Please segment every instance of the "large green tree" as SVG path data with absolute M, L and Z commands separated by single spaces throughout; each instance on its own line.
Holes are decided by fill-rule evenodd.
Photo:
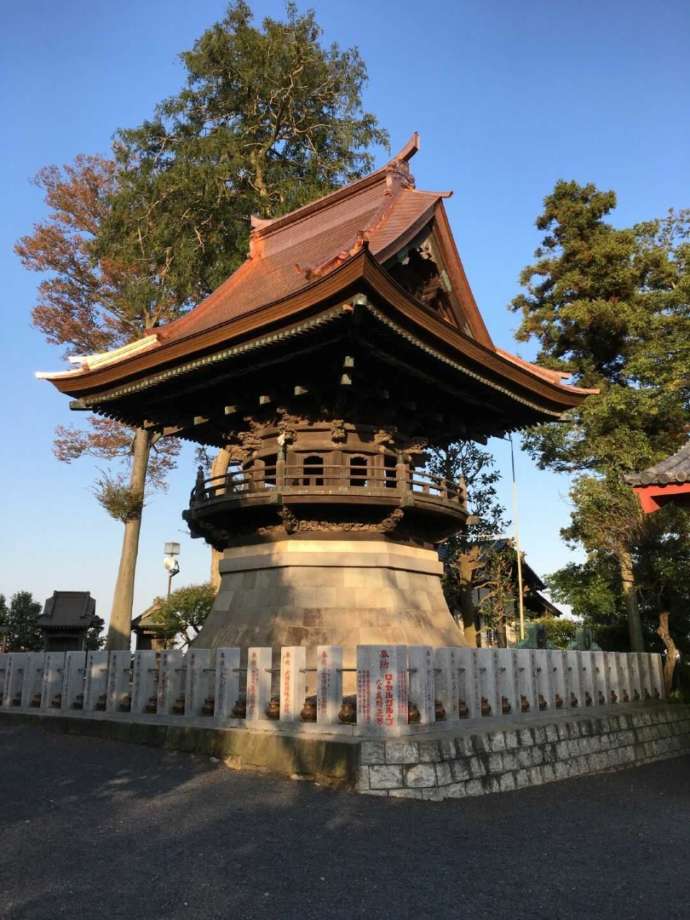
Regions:
M 676 449 L 684 438 L 684 428 L 690 418 L 690 380 L 686 371 L 690 358 L 690 212 L 685 211 L 627 228 L 616 228 L 604 219 L 616 206 L 615 194 L 589 185 L 560 181 L 546 198 L 536 226 L 545 233 L 534 262 L 523 270 L 520 281 L 526 290 L 510 304 L 523 318 L 516 337 L 523 341 L 536 337 L 540 346 L 537 363 L 571 374 L 579 386 L 599 388 L 599 395 L 587 400 L 563 422 L 538 426 L 527 434 L 526 445 L 541 466 L 577 474 L 572 495 L 576 507 L 572 523 L 564 535 L 581 543 L 589 554 L 607 553 L 617 566 L 632 648 L 642 648 L 643 641 L 638 602 L 640 590 L 635 552 L 643 521 L 624 479 L 624 473 L 645 467 Z
M 365 64 L 356 49 L 341 50 L 336 44 L 324 48 L 321 30 L 312 11 L 302 14 L 289 2 L 284 22 L 268 17 L 256 28 L 249 5 L 242 0 L 230 4 L 224 18 L 205 32 L 181 58 L 187 73 L 186 87 L 157 106 L 153 117 L 134 129 L 119 130 L 113 146 L 118 166 L 118 191 L 111 197 L 111 213 L 100 235 L 103 251 L 127 261 L 141 262 L 149 268 L 151 285 L 165 287 L 177 301 L 193 303 L 221 283 L 246 257 L 251 214 L 271 218 L 287 212 L 369 171 L 373 165 L 371 145 L 387 144 L 388 138 L 373 116 L 362 109 L 362 93 L 367 77 Z
M 289 3 L 284 21 L 267 18 L 256 28 L 248 5 L 240 0 L 181 57 L 188 76 L 183 90 L 159 105 L 150 121 L 117 133 L 112 158 L 82 157 L 62 171 L 52 167 L 39 175 L 50 210 L 50 217 L 16 247 L 26 267 L 49 275 L 40 287 L 34 321 L 52 343 L 67 344 L 70 354 L 99 351 L 137 339 L 186 310 L 218 285 L 246 256 L 250 214 L 276 216 L 361 174 L 372 166 L 371 145 L 388 142 L 373 116 L 363 111 L 361 97 L 367 70 L 356 49 L 325 48 L 313 12 L 301 14 Z M 123 544 L 110 619 L 108 648 L 129 648 L 135 570 L 147 479 L 159 480 L 174 461 L 174 448 L 154 444 L 150 431 L 124 431 L 108 422 L 94 421 L 89 429 L 59 431 L 57 453 L 69 461 L 85 454 L 124 459 L 126 470 L 119 478 L 106 475 L 97 486 L 98 496 L 109 512 L 124 523 Z
M 4 594 L 0 594 L 0 651 L 5 651 L 7 646 L 9 629 L 7 621 L 8 617 L 8 609 L 6 599 Z
M 641 625 L 645 644 L 651 648 L 659 647 L 658 626 L 659 613 L 669 612 L 674 635 L 682 651 L 690 651 L 690 515 L 670 506 L 653 515 L 639 519 L 634 534 L 633 552 Z M 583 618 L 585 624 L 593 628 L 597 642 L 604 648 L 617 649 L 624 645 L 627 637 L 626 610 L 620 569 L 608 548 L 609 534 L 604 534 L 602 546 L 589 552 L 584 563 L 572 562 L 547 577 L 549 590 L 556 601 L 569 604 L 575 614 Z M 573 515 L 575 526 L 566 530 L 566 536 L 577 539 L 576 529 L 582 524 L 579 506 Z
M 31 593 L 27 591 L 18 591 L 12 597 L 8 608 L 4 596 L 0 594 L 0 626 L 4 633 L 4 643 L 6 651 L 10 652 L 27 651 L 37 651 L 43 648 L 43 636 L 36 622 L 42 611 L 41 603 L 35 602 Z

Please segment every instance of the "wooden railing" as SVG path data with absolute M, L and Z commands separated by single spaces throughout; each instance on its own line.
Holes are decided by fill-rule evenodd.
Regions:
M 258 466 L 242 471 L 235 470 L 220 476 L 205 478 L 201 467 L 190 497 L 190 505 L 194 506 L 216 498 L 241 499 L 253 494 L 277 489 L 283 492 L 303 492 L 309 494 L 369 494 L 384 495 L 392 492 L 400 494 L 411 493 L 458 505 L 466 511 L 467 492 L 464 482 L 450 483 L 421 469 L 413 469 L 404 463 L 392 467 L 355 466 L 349 463 L 333 464 L 290 464 L 279 461 L 276 465 Z

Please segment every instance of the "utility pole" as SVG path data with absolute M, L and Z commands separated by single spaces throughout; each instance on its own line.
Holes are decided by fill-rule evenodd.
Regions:
M 522 641 L 525 637 L 524 606 L 522 564 L 519 530 L 518 502 L 514 448 L 511 433 L 508 438 L 510 444 L 512 477 L 512 497 L 514 528 L 514 540 L 516 556 L 518 583 L 518 601 L 520 638 Z

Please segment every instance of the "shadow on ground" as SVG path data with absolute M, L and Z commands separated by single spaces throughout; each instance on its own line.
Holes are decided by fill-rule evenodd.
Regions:
M 630 771 L 587 777 L 501 795 L 439 803 L 381 800 L 266 776 L 232 772 L 204 757 L 49 732 L 23 725 L 0 728 L 0 891 L 2 920 L 40 920 L 65 916 L 88 918 L 199 918 L 356 918 L 361 917 L 584 918 L 686 918 L 687 860 L 690 842 L 690 758 L 664 761 Z

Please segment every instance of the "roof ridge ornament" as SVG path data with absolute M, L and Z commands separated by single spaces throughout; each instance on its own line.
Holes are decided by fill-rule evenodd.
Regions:
M 58 379 L 65 376 L 79 373 L 83 371 L 91 371 L 117 362 L 123 359 L 140 353 L 151 348 L 158 343 L 158 334 L 154 332 L 124 345 L 111 350 L 86 355 L 68 356 L 69 363 L 77 366 L 67 371 L 57 372 L 35 372 L 35 378 L 40 379 Z
M 263 218 L 257 215 L 253 214 L 250 217 L 250 225 L 252 230 L 259 230 L 264 228 L 268 226 L 274 222 L 274 218 Z
M 385 165 L 386 179 L 386 195 L 395 195 L 403 188 L 415 189 L 415 180 L 409 166 L 409 160 L 420 150 L 420 138 L 418 132 L 414 132 L 402 149 Z
M 421 141 L 419 132 L 415 131 L 410 137 L 403 147 L 389 163 L 399 162 L 403 162 L 407 163 L 419 150 L 421 146 Z
M 357 231 L 352 245 L 348 248 L 342 250 L 326 262 L 313 266 L 304 266 L 299 263 L 295 263 L 295 269 L 304 276 L 307 281 L 312 281 L 327 274 L 354 256 L 361 251 L 369 251 L 368 229 Z

